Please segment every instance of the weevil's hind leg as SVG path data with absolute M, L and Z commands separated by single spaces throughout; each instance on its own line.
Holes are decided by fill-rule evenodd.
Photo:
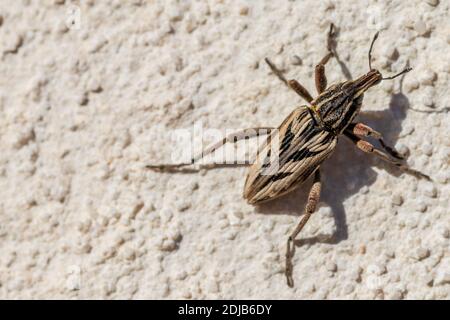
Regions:
M 286 79 L 282 73 L 274 64 L 274 63 L 267 58 L 265 58 L 266 63 L 268 64 L 274 74 L 284 83 L 290 88 L 295 91 L 295 92 L 309 103 L 313 100 L 312 96 L 311 95 L 306 88 L 302 86 L 299 82 L 293 79 L 289 80 Z
M 315 211 L 320 198 L 321 187 L 320 174 L 319 168 L 315 173 L 314 180 L 313 184 L 310 190 L 307 203 L 305 209 L 305 213 L 296 227 L 289 237 L 287 241 L 286 261 L 285 276 L 286 274 L 287 283 L 289 287 L 293 287 L 294 283 L 292 275 L 293 269 L 292 259 L 295 253 L 295 246 L 294 242 L 296 237 L 301 231 L 311 216 Z
M 195 168 L 188 168 L 186 167 L 192 164 L 185 163 L 181 164 L 168 164 L 150 165 L 146 165 L 145 168 L 148 169 L 159 172 L 170 173 L 197 173 L 203 170 L 207 170 L 220 168 L 231 167 L 235 167 L 248 166 L 253 164 L 253 162 L 249 160 L 245 161 L 240 161 L 237 163 L 224 163 L 214 162 L 206 164 L 199 165 Z
M 404 160 L 404 156 L 399 153 L 395 148 L 389 146 L 385 143 L 381 134 L 368 126 L 362 123 L 352 123 L 346 128 L 345 132 L 349 132 L 359 136 L 368 137 L 372 137 L 378 140 L 386 152 L 393 157 L 398 159 L 400 160 Z
M 409 167 L 405 164 L 397 160 L 391 158 L 385 153 L 377 149 L 370 143 L 357 137 L 357 136 L 352 133 L 348 132 L 344 132 L 345 136 L 349 138 L 357 147 L 357 148 L 366 153 L 372 154 L 385 161 L 397 167 L 401 170 L 418 178 L 422 178 L 431 181 L 431 179 L 429 176 L 422 173 Z
M 275 128 L 267 127 L 261 127 L 257 128 L 252 128 L 244 129 L 228 135 L 228 136 L 214 144 L 210 146 L 204 150 L 198 155 L 193 157 L 189 163 L 171 164 L 167 164 L 147 165 L 146 168 L 158 171 L 174 172 L 181 168 L 194 164 L 203 158 L 207 156 L 215 151 L 219 148 L 226 144 L 227 142 L 234 143 L 241 140 L 269 134 Z M 227 163 L 212 163 L 201 166 L 202 169 L 211 169 L 217 167 L 222 167 L 227 165 Z M 248 162 L 243 163 L 240 161 L 237 163 L 232 163 L 229 165 L 244 164 L 249 165 L 252 163 Z M 191 172 L 197 171 L 199 170 L 191 170 Z
M 328 62 L 335 54 L 333 50 L 333 44 L 335 33 L 333 24 L 331 24 L 330 27 L 327 40 L 327 46 L 328 52 L 326 56 L 316 65 L 315 70 L 315 82 L 316 88 L 319 94 L 323 92 L 326 89 L 327 85 L 327 80 L 325 72 L 325 66 Z

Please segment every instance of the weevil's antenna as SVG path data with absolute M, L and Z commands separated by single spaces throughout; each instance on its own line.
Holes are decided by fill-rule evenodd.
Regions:
M 373 47 L 375 41 L 378 37 L 379 33 L 379 30 L 374 36 L 372 41 L 370 47 L 368 55 L 369 65 L 369 69 L 372 70 L 371 63 L 371 55 Z
M 382 80 L 390 80 L 395 78 L 412 70 L 412 68 L 410 67 L 408 67 L 406 68 L 402 71 L 399 73 L 395 75 L 390 77 L 382 78 Z

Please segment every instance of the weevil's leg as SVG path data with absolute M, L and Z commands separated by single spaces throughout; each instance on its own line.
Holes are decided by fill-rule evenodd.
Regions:
M 312 96 L 310 94 L 307 89 L 302 86 L 297 80 L 293 79 L 292 79 L 288 81 L 288 86 L 292 89 L 299 95 L 309 103 L 313 100 Z
M 311 216 L 315 211 L 320 198 L 321 185 L 319 168 L 315 173 L 314 180 L 313 184 L 310 190 L 307 203 L 305 209 L 305 213 L 296 227 L 289 237 L 287 241 L 286 262 L 286 267 L 285 272 L 287 283 L 289 287 L 293 287 L 294 281 L 293 283 L 292 272 L 293 270 L 292 259 L 295 253 L 295 246 L 294 242 L 296 237 L 304 227 Z
M 214 144 L 205 149 L 202 153 L 190 160 L 194 163 L 198 161 L 202 158 L 214 152 L 219 148 L 226 144 L 227 142 L 231 143 L 235 143 L 243 139 L 247 139 L 260 136 L 269 134 L 275 128 L 267 127 L 262 127 L 258 128 L 250 128 L 241 130 L 228 135 L 228 136 Z
M 193 157 L 189 163 L 171 164 L 147 165 L 146 168 L 155 170 L 160 171 L 170 171 L 194 164 L 203 158 L 212 153 L 227 143 L 227 142 L 234 143 L 243 139 L 247 139 L 255 137 L 269 134 L 275 128 L 267 127 L 260 127 L 258 128 L 252 128 L 244 129 L 228 135 L 228 136 L 214 144 L 210 146 L 204 150 L 198 155 Z M 213 163 L 204 165 L 201 167 L 208 169 L 218 166 L 223 166 L 228 164 L 226 163 Z M 232 163 L 231 165 L 236 165 L 236 163 Z M 246 163 L 247 164 L 251 164 L 250 162 Z
M 330 27 L 327 40 L 327 46 L 328 52 L 326 56 L 316 65 L 315 70 L 315 82 L 316 88 L 319 94 L 323 92 L 326 89 L 327 85 L 327 79 L 325 73 L 325 67 L 326 63 L 330 60 L 330 58 L 334 56 L 333 47 L 332 45 L 335 34 L 334 29 L 334 25 L 332 24 L 331 23 Z
M 388 146 L 384 141 L 381 134 L 368 126 L 362 123 L 352 123 L 346 128 L 345 132 L 349 132 L 359 136 L 368 137 L 372 137 L 378 140 L 386 152 L 393 157 L 404 161 L 404 157 L 397 151 L 392 147 Z
M 312 96 L 311 95 L 306 88 L 305 88 L 297 81 L 293 79 L 289 80 L 287 80 L 279 69 L 267 58 L 265 58 L 266 63 L 268 64 L 274 74 L 284 83 L 290 88 L 292 89 L 299 95 L 309 103 L 313 100 Z
M 325 65 L 330 59 L 334 54 L 330 51 L 319 63 L 315 68 L 315 82 L 316 88 L 319 94 L 323 92 L 326 89 L 327 85 L 327 79 L 325 73 Z
M 423 178 L 430 181 L 432 180 L 429 176 L 422 173 L 407 166 L 407 165 L 400 162 L 394 159 L 392 159 L 385 153 L 377 149 L 370 143 L 357 137 L 357 136 L 352 133 L 348 132 L 344 132 L 345 136 L 349 138 L 359 149 L 366 153 L 372 154 L 385 161 L 397 167 L 401 170 L 418 178 Z
M 244 160 L 246 161 L 241 161 L 234 163 L 228 163 L 214 162 L 206 164 L 199 165 L 194 168 L 188 168 L 186 167 L 192 164 L 185 163 L 179 164 L 170 164 L 150 165 L 146 165 L 145 168 L 155 171 L 159 172 L 170 173 L 196 173 L 202 170 L 207 170 L 219 168 L 248 166 L 254 163 L 250 160 Z

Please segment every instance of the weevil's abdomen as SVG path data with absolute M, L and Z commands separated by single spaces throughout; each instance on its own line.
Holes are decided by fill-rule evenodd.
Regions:
M 251 205 L 276 198 L 295 189 L 317 170 L 322 162 L 333 152 L 337 142 L 337 136 L 320 128 L 312 116 L 312 112 L 306 105 L 295 109 L 269 137 L 265 146 L 260 150 L 257 160 L 249 169 L 244 188 L 244 197 Z

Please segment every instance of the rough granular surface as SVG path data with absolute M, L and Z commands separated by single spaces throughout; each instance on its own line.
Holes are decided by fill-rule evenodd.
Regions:
M 0 1 L 0 298 L 129 298 L 376 299 L 450 299 L 449 126 L 450 28 L 449 1 L 205 1 L 102 1 Z M 368 71 L 367 51 L 374 32 L 382 30 L 373 52 L 373 65 L 387 77 L 410 65 L 414 69 L 403 78 L 384 82 L 366 92 L 359 120 L 383 133 L 386 142 L 408 156 L 407 163 L 432 177 L 434 182 L 416 179 L 358 150 L 342 137 L 334 154 L 321 166 L 323 186 L 320 206 L 298 238 L 302 240 L 293 259 L 295 288 L 287 288 L 284 272 L 286 239 L 302 215 L 311 181 L 285 197 L 254 208 L 241 198 L 247 167 L 236 167 L 175 174 L 152 172 L 145 165 L 168 162 L 185 148 L 184 142 L 174 138 L 173 132 L 188 131 L 200 124 L 203 129 L 233 130 L 262 126 L 278 126 L 295 107 L 306 103 L 272 74 L 263 59 L 267 56 L 291 78 L 297 79 L 314 94 L 314 67 L 326 53 L 326 35 L 331 21 L 338 27 L 337 50 L 339 60 L 333 59 L 325 66 L 329 83 L 355 78 Z M 251 150 L 257 150 L 254 142 L 248 141 Z

